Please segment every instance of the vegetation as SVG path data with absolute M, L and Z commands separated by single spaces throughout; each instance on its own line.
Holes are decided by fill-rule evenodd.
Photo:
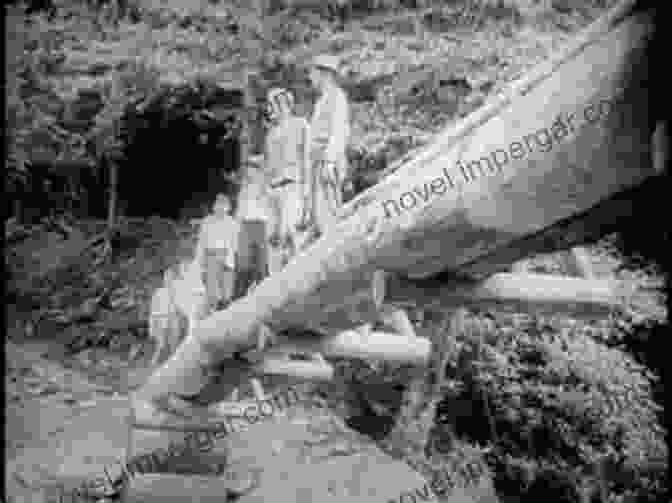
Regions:
M 343 1 L 323 9 L 321 2 L 272 1 L 265 19 L 252 9 L 229 2 L 150 1 L 127 6 L 125 11 L 71 0 L 51 10 L 28 13 L 22 6 L 8 6 L 6 55 L 7 95 L 6 135 L 8 163 L 6 182 L 14 195 L 28 194 L 38 165 L 49 165 L 48 173 L 74 181 L 68 190 L 73 198 L 81 197 L 80 171 L 100 172 L 112 162 L 123 162 L 124 145 L 133 134 L 132 118 L 151 105 L 174 111 L 181 95 L 206 95 L 206 89 L 247 69 L 291 69 L 312 51 L 327 49 L 341 52 L 346 60 L 348 89 L 353 97 L 353 143 L 351 157 L 361 175 L 357 190 L 374 183 L 380 170 L 410 149 L 425 142 L 446 123 L 478 107 L 486 97 L 539 60 L 605 7 L 605 1 L 577 2 L 569 0 Z M 627 307 L 604 325 L 474 312 L 467 331 L 456 343 L 449 367 L 448 386 L 432 420 L 428 446 L 412 463 L 429 476 L 477 460 L 487 465 L 502 502 L 550 501 L 615 503 L 656 501 L 665 494 L 667 462 L 660 379 L 664 362 L 655 357 L 660 338 L 654 330 L 666 321 L 663 294 L 651 293 L 644 304 Z M 141 248 L 138 242 L 114 266 L 125 270 L 111 287 L 112 271 L 93 263 L 50 280 L 62 283 L 42 308 L 69 310 L 68 303 L 86 303 L 87 291 L 111 305 L 113 289 L 136 281 L 146 303 L 152 290 L 132 252 Z M 660 288 L 660 273 L 644 258 L 619 273 L 651 292 Z M 404 383 L 396 369 L 375 368 L 358 382 Z M 173 227 L 163 230 L 162 244 L 152 243 L 151 260 L 156 247 L 173 247 L 178 239 Z M 603 253 L 625 262 L 610 239 L 600 244 Z M 155 280 L 168 260 L 149 268 Z M 343 363 L 357 376 L 363 363 Z M 375 407 L 366 414 L 385 416 L 385 406 Z M 359 30 L 347 31 L 350 21 L 359 23 Z M 361 400 L 381 404 L 375 395 Z M 467 49 L 457 52 L 455 38 Z M 351 397 L 347 415 L 355 415 Z M 411 313 L 417 320 L 430 314 Z M 523 37 L 534 26 L 530 40 Z M 63 288 L 63 277 L 73 281 Z M 8 207 L 5 220 L 14 214 Z

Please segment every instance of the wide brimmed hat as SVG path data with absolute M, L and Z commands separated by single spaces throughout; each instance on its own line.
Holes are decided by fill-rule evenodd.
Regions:
M 315 57 L 311 63 L 311 66 L 328 70 L 332 71 L 335 74 L 339 74 L 340 64 L 339 58 L 333 55 L 326 54 L 322 54 Z

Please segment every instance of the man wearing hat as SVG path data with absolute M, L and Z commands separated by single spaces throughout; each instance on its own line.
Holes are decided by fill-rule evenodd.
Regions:
M 321 94 L 315 105 L 310 125 L 310 164 L 313 178 L 312 203 L 313 216 L 318 230 L 321 234 L 334 224 L 336 212 L 342 203 L 342 190 L 347 171 L 346 147 L 350 136 L 350 122 L 349 106 L 346 95 L 337 82 L 339 71 L 339 62 L 337 57 L 324 54 L 316 57 L 310 67 L 309 76 L 312 83 Z
M 314 183 L 313 194 L 313 210 L 318 229 L 323 232 L 334 224 L 337 211 L 342 204 L 342 192 L 347 170 L 346 149 L 350 134 L 349 109 L 346 95 L 337 83 L 339 60 L 333 55 L 319 55 L 313 60 L 309 75 L 313 84 L 321 93 L 314 110 L 310 126 L 311 144 L 310 152 Z M 380 311 L 380 321 L 402 335 L 414 337 L 416 332 L 405 311 L 397 308 L 390 308 Z M 359 326 L 359 331 L 363 334 L 370 333 L 371 324 Z

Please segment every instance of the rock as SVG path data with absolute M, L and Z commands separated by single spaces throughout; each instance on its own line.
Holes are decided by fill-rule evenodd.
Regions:
M 104 470 L 105 467 L 112 478 L 121 474 L 121 467 L 119 463 L 124 457 L 127 434 L 126 419 L 128 412 L 128 399 L 102 399 L 93 407 L 67 421 L 62 431 L 57 437 L 45 438 L 22 450 L 16 458 L 8 462 L 5 480 L 8 494 L 14 496 L 16 501 L 46 501 L 45 490 L 51 486 L 62 484 L 69 488 L 75 488 L 87 481 L 105 480 L 106 476 Z

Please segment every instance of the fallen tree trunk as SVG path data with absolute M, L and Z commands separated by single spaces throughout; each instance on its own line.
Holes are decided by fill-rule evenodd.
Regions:
M 298 254 L 282 271 L 265 279 L 246 297 L 202 321 L 169 361 L 152 376 L 139 395 L 147 397 L 182 389 L 197 388 L 201 366 L 215 363 L 234 352 L 252 347 L 258 324 L 265 323 L 277 330 L 300 323 L 309 327 L 317 312 L 306 306 L 323 304 L 320 299 L 328 297 L 342 307 L 356 292 L 357 280 L 379 269 L 418 279 L 436 275 L 436 282 L 454 278 L 455 273 L 489 275 L 530 254 L 570 247 L 611 231 L 615 222 L 613 207 L 622 208 L 630 199 L 622 194 L 647 182 L 655 173 L 651 163 L 650 141 L 653 128 L 648 90 L 650 74 L 647 53 L 654 27 L 651 12 L 638 12 L 589 38 L 579 50 L 560 62 L 554 59 L 554 71 L 509 100 L 496 115 L 476 124 L 468 116 L 461 136 L 451 132 L 376 186 L 359 195 L 342 209 L 337 225 L 307 249 Z M 314 328 L 326 333 L 334 333 L 326 323 Z M 607 13 L 606 20 L 620 20 L 623 3 L 618 17 Z M 596 31 L 593 25 L 585 31 L 592 34 Z
M 483 281 L 469 281 L 461 280 L 447 281 L 440 279 L 413 280 L 399 277 L 391 277 L 388 284 L 385 302 L 401 307 L 423 307 L 427 309 L 447 309 L 452 310 L 462 307 L 477 307 L 483 309 L 503 309 L 509 311 L 550 315 L 560 314 L 589 319 L 603 317 L 607 315 L 622 302 L 628 293 L 626 286 L 618 281 L 574 278 L 544 274 L 512 274 L 498 273 Z
M 411 280 L 399 277 L 391 277 L 387 285 L 385 302 L 401 307 L 409 306 L 452 310 L 462 307 L 490 308 L 549 315 L 560 314 L 583 318 L 597 318 L 606 316 L 621 303 L 628 293 L 624 284 L 611 280 L 586 279 L 538 274 L 514 274 L 498 273 L 485 280 L 476 282 L 461 280 L 447 281 L 440 279 Z

